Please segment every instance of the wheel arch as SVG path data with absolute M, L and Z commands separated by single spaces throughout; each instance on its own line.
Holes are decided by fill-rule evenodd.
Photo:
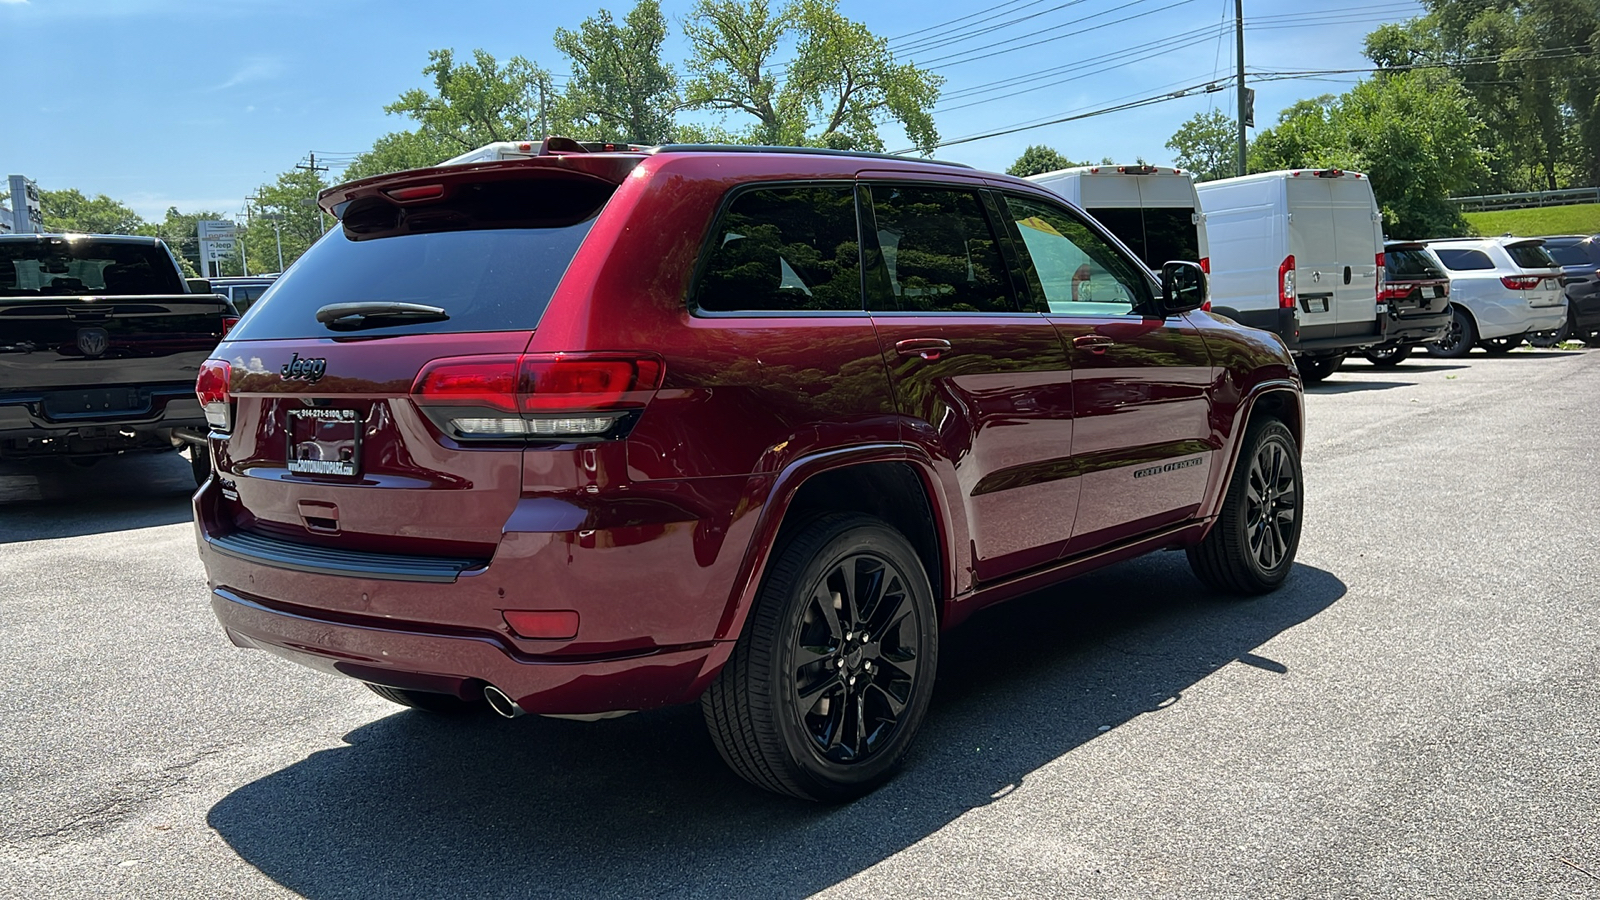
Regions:
M 1253 386 L 1237 410 L 1232 428 L 1222 454 L 1222 465 L 1217 469 L 1203 511 L 1203 517 L 1214 522 L 1229 488 L 1245 436 L 1252 424 L 1263 418 L 1272 418 L 1283 422 L 1295 439 L 1296 448 L 1303 453 L 1304 431 L 1303 394 L 1295 383 L 1287 379 L 1272 379 L 1260 382 Z
M 796 529 L 819 514 L 837 511 L 862 512 L 882 519 L 906 536 L 926 570 L 942 622 L 955 591 L 954 539 L 949 509 L 930 463 L 914 446 L 878 445 L 818 453 L 792 462 L 781 471 L 772 484 L 714 639 L 730 646 L 741 633 L 775 549 Z

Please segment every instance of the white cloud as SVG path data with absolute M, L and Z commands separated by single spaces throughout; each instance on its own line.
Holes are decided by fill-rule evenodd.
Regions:
M 255 57 L 247 60 L 245 64 L 230 77 L 221 83 L 210 88 L 211 91 L 220 91 L 244 84 L 272 79 L 282 74 L 284 67 L 280 59 L 272 57 Z

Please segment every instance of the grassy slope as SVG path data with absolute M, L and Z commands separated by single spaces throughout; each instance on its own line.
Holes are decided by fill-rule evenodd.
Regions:
M 1535 236 L 1561 234 L 1600 234 L 1600 204 L 1576 205 L 1483 212 L 1469 212 L 1464 215 L 1478 234 L 1489 236 L 1509 233 L 1519 236 Z

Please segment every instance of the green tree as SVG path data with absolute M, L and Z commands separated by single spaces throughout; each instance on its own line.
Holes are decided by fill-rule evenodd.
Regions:
M 944 79 L 910 64 L 897 62 L 884 39 L 838 13 L 836 0 L 788 0 L 774 14 L 767 0 L 699 0 L 683 27 L 692 49 L 686 66 L 694 76 L 684 88 L 688 107 L 747 114 L 756 121 L 738 136 L 744 141 L 767 144 L 823 146 L 839 149 L 883 150 L 878 126 L 891 120 L 899 122 L 919 151 L 931 152 L 939 140 L 931 113 Z M 793 47 L 792 58 L 780 65 L 774 59 L 783 47 Z
M 1247 148 L 1248 171 L 1258 172 L 1301 167 L 1354 167 L 1346 150 L 1343 132 L 1335 120 L 1338 98 L 1329 93 L 1318 97 L 1299 101 L 1280 113 L 1276 125 L 1260 132 Z
M 334 217 L 321 215 L 314 199 L 329 185 L 318 171 L 296 168 L 279 175 L 275 182 L 257 187 L 248 215 L 249 223 L 244 231 L 244 243 L 251 273 L 279 271 L 277 248 L 281 238 L 283 267 L 291 264 L 323 235 L 325 228 L 338 226 Z M 225 274 L 238 274 L 238 270 L 224 265 Z
M 358 155 L 341 175 L 341 181 L 349 181 L 411 169 L 433 166 L 461 152 L 456 143 L 429 133 L 409 131 L 391 133 L 380 137 L 369 151 Z
M 1219 110 L 1214 109 L 1205 114 L 1197 113 L 1183 124 L 1164 146 L 1175 152 L 1176 165 L 1191 172 L 1198 180 L 1207 181 L 1236 175 L 1238 164 L 1238 141 L 1236 121 Z
M 1029 145 L 1018 159 L 1006 170 L 1008 174 L 1019 177 L 1025 177 L 1081 165 L 1064 156 L 1051 147 L 1042 145 Z
M 554 39 L 555 47 L 569 59 L 573 74 L 561 99 L 562 118 L 574 125 L 570 135 L 579 139 L 657 144 L 677 140 L 673 117 L 680 105 L 677 93 L 677 77 L 672 68 L 661 61 L 667 26 L 657 0 L 640 0 L 619 26 L 607 9 L 583 21 L 576 32 L 557 28 Z
M 207 211 L 184 214 L 175 207 L 169 207 L 163 220 L 159 222 L 148 222 L 139 227 L 136 233 L 161 238 L 178 258 L 188 277 L 197 277 L 200 266 L 199 253 L 198 222 L 202 220 L 223 220 L 229 218 L 223 214 Z M 224 261 L 224 271 L 228 267 Z
M 100 234 L 135 234 L 145 221 L 129 207 L 102 193 L 91 198 L 76 189 L 40 190 L 40 205 L 46 231 Z

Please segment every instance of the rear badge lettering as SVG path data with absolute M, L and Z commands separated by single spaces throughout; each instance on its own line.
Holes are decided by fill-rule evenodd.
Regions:
M 280 371 L 282 378 L 286 380 L 298 380 L 310 383 L 315 383 L 323 377 L 326 369 L 326 358 L 313 358 L 301 359 L 296 352 L 289 362 L 282 367 Z
M 1137 479 L 1202 465 L 1203 459 L 1198 457 L 1166 464 L 1161 466 L 1155 466 L 1133 471 L 1133 477 Z

